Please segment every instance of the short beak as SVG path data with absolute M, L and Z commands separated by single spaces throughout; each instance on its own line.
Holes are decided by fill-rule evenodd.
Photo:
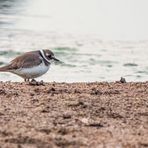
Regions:
M 61 62 L 61 61 L 54 57 L 51 58 L 56 61 Z

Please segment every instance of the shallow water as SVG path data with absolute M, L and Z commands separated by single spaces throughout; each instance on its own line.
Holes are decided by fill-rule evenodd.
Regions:
M 125 77 L 129 81 L 143 81 L 147 80 L 148 74 L 148 64 L 147 66 L 148 52 L 147 48 L 148 46 L 148 41 L 126 41 L 108 40 L 102 39 L 99 35 L 94 33 L 92 30 L 82 29 L 84 27 L 82 26 L 77 30 L 76 28 L 72 29 L 76 24 L 69 23 L 71 20 L 68 21 L 67 18 L 61 18 L 66 15 L 63 12 L 61 15 L 56 13 L 55 9 L 48 9 L 47 5 L 50 1 L 44 0 L 41 7 L 45 9 L 39 11 L 41 0 L 36 1 L 34 0 L 25 0 L 22 2 L 19 0 L 11 0 L 3 1 L 5 0 L 0 0 L 0 65 L 5 65 L 15 57 L 26 51 L 42 49 L 46 48 L 50 48 L 55 54 L 57 58 L 64 62 L 63 64 L 59 64 L 53 63 L 49 72 L 40 78 L 46 81 L 71 82 L 78 82 L 83 81 L 87 82 L 94 81 L 115 81 L 120 79 L 120 77 Z M 22 79 L 12 74 L 6 73 L 0 73 L 0 80 L 5 81 L 9 80 L 14 81 L 22 81 Z M 92 16 L 87 16 L 88 18 Z M 71 25 L 68 29 L 67 27 Z M 78 30 L 82 30 L 82 32 Z

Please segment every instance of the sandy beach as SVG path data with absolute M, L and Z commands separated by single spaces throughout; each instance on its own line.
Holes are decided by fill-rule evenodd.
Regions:
M 109 83 L 105 82 L 87 83 L 47 83 L 38 86 L 34 85 L 29 85 L 24 83 L 0 82 L 0 147 L 9 148 L 27 148 L 25 147 L 33 148 L 72 147 L 78 148 L 83 147 L 101 148 L 106 147 L 126 147 L 130 148 L 135 147 L 139 148 L 144 147 L 144 148 L 148 147 L 148 82 L 134 83 L 125 83 L 115 82 Z

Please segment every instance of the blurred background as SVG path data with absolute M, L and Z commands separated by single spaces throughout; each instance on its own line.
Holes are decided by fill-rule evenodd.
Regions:
M 0 66 L 6 64 L 18 55 L 28 51 L 50 48 L 54 52 L 57 58 L 64 62 L 64 64 L 53 64 L 49 72 L 37 80 L 43 79 L 45 81 L 70 82 L 81 82 L 104 81 L 114 81 L 119 80 L 121 76 L 126 78 L 129 81 L 146 81 L 148 77 L 148 66 L 147 62 L 148 56 L 148 8 L 147 10 L 148 0 L 22 0 L 0 0 Z M 22 81 L 22 79 L 12 74 L 6 73 L 0 73 L 0 81 Z

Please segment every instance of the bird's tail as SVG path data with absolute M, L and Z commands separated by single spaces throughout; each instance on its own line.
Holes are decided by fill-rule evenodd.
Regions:
M 9 68 L 8 66 L 2 66 L 4 67 L 0 67 L 0 72 L 6 72 L 10 69 Z

